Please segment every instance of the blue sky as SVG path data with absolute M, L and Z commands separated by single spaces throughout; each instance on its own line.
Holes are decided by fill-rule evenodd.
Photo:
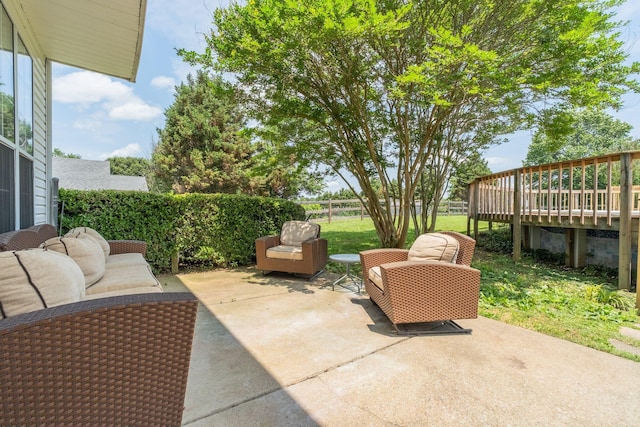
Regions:
M 157 140 L 157 128 L 164 127 L 164 110 L 173 103 L 174 86 L 185 80 L 188 73 L 194 71 L 176 55 L 175 48 L 185 48 L 200 51 L 204 50 L 204 35 L 211 28 L 211 15 L 214 9 L 226 5 L 228 0 L 148 0 L 144 39 L 136 84 L 94 73 L 57 64 L 53 67 L 53 145 L 66 153 L 77 153 L 84 159 L 103 160 L 111 156 L 126 156 L 149 157 L 152 150 L 152 142 Z M 509 136 L 510 142 L 486 150 L 485 156 L 492 171 L 496 172 L 519 167 L 526 154 L 532 136 L 528 131 Z M 640 61 L 640 1 L 629 0 L 619 11 L 619 18 L 631 21 L 621 36 L 631 60 Z M 640 95 L 627 95 L 623 109 L 611 114 L 635 127 L 632 134 L 640 139 Z M 329 181 L 327 189 L 334 191 L 343 185 L 336 181 Z

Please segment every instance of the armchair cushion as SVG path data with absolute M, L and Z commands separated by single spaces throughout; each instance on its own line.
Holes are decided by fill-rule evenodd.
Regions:
M 279 245 L 274 247 L 267 249 L 266 254 L 267 258 L 273 258 L 289 260 L 303 260 L 302 246 L 297 246 Z
M 318 237 L 320 230 L 320 225 L 304 221 L 288 221 L 283 224 L 280 239 L 282 245 L 289 246 L 295 246 L 300 247 L 303 241 Z
M 384 286 L 382 278 L 380 266 L 375 266 L 371 268 L 370 268 L 368 273 L 368 277 L 371 282 L 382 292 L 384 292 Z
M 431 260 L 449 262 L 456 262 L 459 249 L 459 245 L 458 240 L 451 236 L 440 233 L 427 233 L 419 236 L 410 248 L 407 261 L 424 261 Z

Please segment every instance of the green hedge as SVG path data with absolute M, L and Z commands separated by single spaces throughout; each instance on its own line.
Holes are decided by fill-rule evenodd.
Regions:
M 97 230 L 107 239 L 130 239 L 143 240 L 148 243 L 147 259 L 156 272 L 168 271 L 171 266 L 171 256 L 179 251 L 182 261 L 189 264 L 200 263 L 224 266 L 250 264 L 255 258 L 255 239 L 261 236 L 278 233 L 283 222 L 292 219 L 304 219 L 304 208 L 292 202 L 279 199 L 221 194 L 210 195 L 192 194 L 176 196 L 137 192 L 60 190 L 60 222 L 63 233 L 76 226 L 88 226 Z
M 255 239 L 264 235 L 278 234 L 284 221 L 295 219 L 304 219 L 305 213 L 304 208 L 292 202 L 278 199 L 237 195 L 217 194 L 211 195 L 197 194 L 175 196 L 175 200 L 179 203 L 182 214 L 178 231 L 178 247 L 181 259 L 189 263 L 209 262 L 218 265 L 247 265 L 255 260 Z
M 143 240 L 147 242 L 148 248 L 146 258 L 156 271 L 162 271 L 170 268 L 171 255 L 176 251 L 176 233 L 179 216 L 178 206 L 174 203 L 173 196 L 140 192 L 126 191 L 89 191 L 61 190 L 59 195 L 60 203 L 60 215 L 59 219 L 63 234 L 72 228 L 79 226 L 87 226 L 95 229 L 108 240 L 130 239 L 135 240 Z

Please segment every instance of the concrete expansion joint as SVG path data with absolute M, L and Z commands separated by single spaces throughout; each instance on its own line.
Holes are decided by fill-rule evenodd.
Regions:
M 228 300 L 220 300 L 218 304 L 221 305 L 234 303 L 254 300 L 267 298 L 289 293 L 288 291 L 284 291 L 282 292 L 266 295 L 261 295 L 253 297 L 241 298 L 232 298 Z
M 226 411 L 242 405 L 269 395 L 283 389 L 283 387 L 275 387 L 275 388 L 265 391 L 256 395 L 240 401 L 234 403 L 227 406 L 210 412 L 188 422 L 189 423 L 182 424 L 182 427 L 185 427 L 191 425 L 209 417 L 222 413 Z
M 395 346 L 408 340 L 415 337 L 408 336 L 393 343 L 376 349 L 370 352 L 366 353 L 354 358 L 349 360 L 329 367 L 321 371 L 319 371 L 302 378 L 287 384 L 284 386 L 285 388 L 293 386 L 304 382 L 308 380 L 317 378 L 325 373 L 333 371 L 342 367 L 380 352 Z

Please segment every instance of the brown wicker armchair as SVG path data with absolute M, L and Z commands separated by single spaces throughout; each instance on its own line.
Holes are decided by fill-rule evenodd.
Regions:
M 198 301 L 189 293 L 156 293 L 113 297 L 79 302 L 45 309 L 0 320 L 0 383 L 3 389 L 0 405 L 0 426 L 59 425 L 177 426 L 181 424 L 194 328 Z
M 360 252 L 364 284 L 371 301 L 380 307 L 401 334 L 398 324 L 436 322 L 423 330 L 413 332 L 426 333 L 451 333 L 455 332 L 470 333 L 470 329 L 463 329 L 452 320 L 477 318 L 479 298 L 480 278 L 480 271 L 470 267 L 475 247 L 475 240 L 465 235 L 454 232 L 442 232 L 458 241 L 458 250 L 455 263 L 439 261 L 408 261 L 409 250 L 399 249 L 377 249 Z M 370 277 L 370 270 L 378 266 L 382 286 L 375 284 Z
M 265 273 L 275 271 L 307 275 L 310 280 L 316 277 L 323 271 L 328 259 L 328 243 L 326 239 L 320 238 L 320 225 L 304 221 L 288 221 L 283 224 L 281 234 L 279 235 L 261 237 L 256 240 L 256 267 Z

